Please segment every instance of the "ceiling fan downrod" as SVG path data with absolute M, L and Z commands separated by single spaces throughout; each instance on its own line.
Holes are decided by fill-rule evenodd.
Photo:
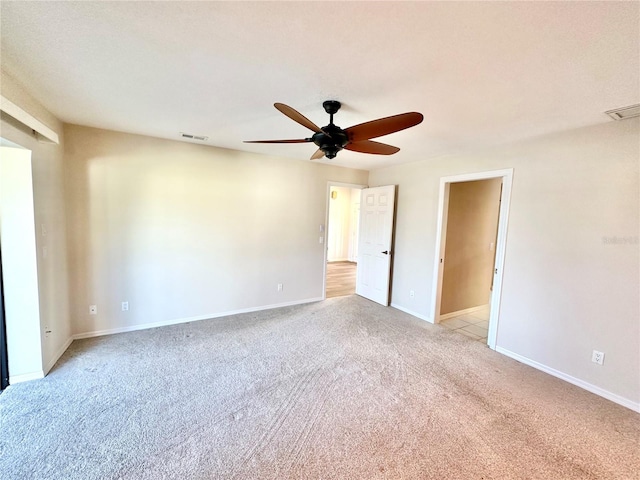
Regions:
M 328 159 L 335 158 L 338 152 L 344 148 L 349 142 L 349 138 L 345 131 L 333 123 L 333 115 L 338 112 L 341 106 L 340 101 L 331 100 L 323 101 L 323 107 L 330 116 L 330 121 L 329 125 L 322 127 L 321 131 L 316 133 L 311 137 L 313 142 L 319 147 Z
M 341 107 L 341 103 L 338 101 L 332 100 L 328 100 L 323 102 L 323 107 L 325 110 L 330 116 L 330 124 L 333 124 L 333 115 L 338 112 Z

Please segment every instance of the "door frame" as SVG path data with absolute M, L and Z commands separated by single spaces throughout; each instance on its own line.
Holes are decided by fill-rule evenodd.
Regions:
M 6 336 L 6 329 L 4 303 L 4 295 L 2 271 L 2 261 L 1 246 L 0 248 L 0 391 L 4 390 L 9 384 L 8 355 Z
M 330 201 L 331 187 L 343 187 L 361 190 L 368 187 L 368 185 L 347 183 L 334 181 L 327 181 L 326 197 L 325 220 L 324 224 L 321 228 L 320 234 L 322 239 L 322 243 L 324 247 L 323 260 L 322 295 L 322 300 L 326 300 L 326 281 L 327 271 L 328 251 L 328 247 L 327 243 L 328 239 Z M 322 227 L 325 229 L 322 232 Z
M 440 182 L 435 253 L 433 275 L 433 288 L 430 317 L 434 323 L 439 323 L 439 314 L 442 291 L 443 269 L 443 261 L 445 252 L 447 219 L 449 203 L 449 191 L 451 183 L 456 183 L 497 178 L 502 178 L 502 189 L 499 214 L 495 256 L 493 289 L 491 294 L 490 307 L 490 313 L 487 343 L 490 348 L 495 350 L 496 348 L 503 280 L 504 261 L 505 257 L 510 203 L 514 168 L 441 177 Z

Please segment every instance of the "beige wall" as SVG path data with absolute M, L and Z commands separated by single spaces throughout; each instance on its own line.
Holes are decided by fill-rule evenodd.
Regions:
M 48 371 L 69 343 L 71 335 L 67 275 L 66 222 L 64 200 L 63 149 L 62 124 L 21 86 L 12 79 L 6 72 L 1 71 L 0 94 L 59 134 L 61 145 L 39 142 L 29 130 L 18 125 L 9 117 L 3 115 L 0 124 L 0 136 L 31 151 L 31 164 L 33 180 L 33 197 L 36 232 L 38 283 L 39 287 L 40 331 L 42 339 L 42 370 Z M 49 336 L 44 335 L 45 326 L 52 330 Z M 44 225 L 45 235 L 41 229 Z M 20 373 L 28 376 L 26 371 Z
M 445 250 L 440 311 L 442 315 L 488 304 L 490 298 L 494 264 L 496 239 L 502 178 L 454 183 L 450 185 L 449 195 Z
M 430 314 L 436 237 L 439 179 L 444 176 L 509 168 L 514 169 L 497 345 L 503 352 L 510 352 L 538 365 L 638 404 L 640 400 L 640 284 L 639 237 L 640 119 L 612 122 L 542 137 L 485 151 L 431 159 L 370 172 L 369 185 L 399 184 L 392 303 L 427 318 Z M 590 361 L 593 348 L 606 353 L 605 363 L 602 367 Z M 415 290 L 415 298 L 410 298 L 409 290 Z
M 324 245 L 319 243 L 320 225 L 325 224 L 327 182 L 366 183 L 367 172 L 159 139 L 71 125 L 65 126 L 69 233 L 73 329 L 78 334 L 136 327 L 155 323 L 214 316 L 229 312 L 318 299 L 322 297 Z M 98 305 L 98 315 L 87 314 L 90 303 Z M 122 312 L 122 301 L 129 301 L 130 311 Z M 283 283 L 283 292 L 276 291 L 278 283 Z

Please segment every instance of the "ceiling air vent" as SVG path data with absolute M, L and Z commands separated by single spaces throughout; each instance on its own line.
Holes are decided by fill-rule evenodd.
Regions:
M 626 119 L 640 116 L 640 104 L 635 104 L 637 105 L 633 105 L 604 112 L 615 120 L 622 120 Z
M 208 137 L 206 136 L 195 135 L 181 132 L 180 134 L 182 138 L 184 138 L 193 140 L 204 141 L 208 140 Z

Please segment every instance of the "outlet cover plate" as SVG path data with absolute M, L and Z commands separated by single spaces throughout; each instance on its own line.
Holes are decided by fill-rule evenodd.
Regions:
M 603 365 L 604 359 L 605 354 L 602 352 L 598 352 L 600 351 L 593 350 L 592 355 L 592 362 L 596 363 L 600 365 Z

